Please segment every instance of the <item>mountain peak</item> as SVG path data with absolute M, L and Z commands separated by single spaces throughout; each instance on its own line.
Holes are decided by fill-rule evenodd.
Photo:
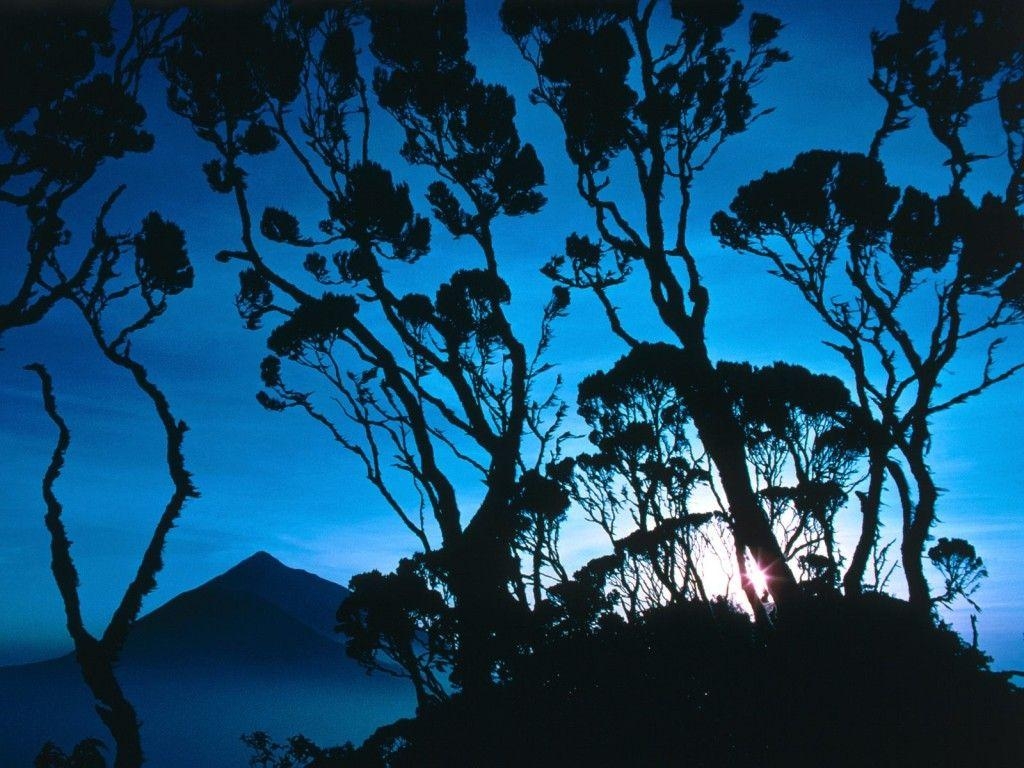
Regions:
M 336 643 L 341 640 L 335 631 L 335 614 L 339 605 L 349 593 L 345 588 L 305 570 L 289 567 L 267 552 L 260 550 L 201 587 L 255 596 L 274 605 Z
M 233 567 L 236 568 L 246 565 L 277 566 L 284 567 L 283 563 L 265 550 L 260 550 L 246 558 Z
M 275 557 L 266 551 L 260 550 L 239 562 L 211 581 L 225 586 L 229 585 L 236 588 L 242 588 L 254 580 L 259 581 L 271 580 L 285 577 L 288 572 L 296 570 L 288 567 Z
M 216 578 L 175 598 L 138 620 L 129 636 L 117 670 L 139 711 L 146 714 L 147 765 L 243 765 L 237 734 L 264 726 L 287 734 L 314 727 L 314 733 L 331 734 L 332 728 L 345 727 L 333 741 L 360 740 L 381 723 L 412 714 L 411 690 L 389 676 L 370 676 L 344 652 L 343 637 L 334 632 L 335 611 L 348 592 L 343 587 L 302 570 L 287 567 L 267 552 L 257 552 Z M 59 659 L 21 667 L 0 668 L 0 701 L 18 701 L 18 707 L 7 707 L 0 721 L 0 765 L 27 765 L 46 739 L 73 744 L 97 726 L 93 700 L 72 654 Z

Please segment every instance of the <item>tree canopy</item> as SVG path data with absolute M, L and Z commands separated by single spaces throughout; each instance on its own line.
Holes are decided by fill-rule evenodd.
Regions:
M 233 305 L 242 324 L 267 350 L 249 373 L 259 406 L 282 420 L 301 415 L 326 435 L 317 471 L 358 474 L 409 537 L 397 568 L 356 574 L 336 617 L 350 655 L 372 672 L 408 678 L 416 691 L 417 719 L 383 729 L 362 748 L 321 749 L 301 736 L 282 746 L 262 732 L 246 737 L 260 765 L 416 764 L 432 753 L 478 762 L 504 717 L 536 726 L 551 716 L 582 746 L 585 721 L 607 727 L 623 711 L 615 687 L 625 685 L 641 721 L 660 711 L 723 740 L 720 749 L 693 747 L 696 764 L 757 764 L 773 751 L 797 762 L 842 740 L 822 719 L 835 712 L 852 734 L 881 726 L 867 703 L 888 687 L 877 675 L 861 688 L 856 675 L 889 645 L 900 658 L 885 670 L 913 696 L 881 711 L 881 720 L 915 710 L 948 718 L 926 667 L 946 663 L 969 705 L 956 726 L 966 748 L 1020 711 L 1004 676 L 989 675 L 985 655 L 947 630 L 937 611 L 962 600 L 972 607 L 987 566 L 966 537 L 931 539 L 943 507 L 932 461 L 938 418 L 1008 383 L 1024 366 L 1017 351 L 1024 310 L 1024 53 L 1021 15 L 1006 1 L 900 3 L 893 31 L 872 34 L 870 86 L 880 98 L 878 123 L 864 126 L 862 151 L 800 146 L 788 167 L 751 172 L 717 214 L 705 181 L 746 133 L 771 130 L 761 92 L 789 63 L 782 20 L 734 2 L 604 0 L 566 3 L 504 0 L 498 20 L 532 86 L 518 103 L 513 82 L 488 82 L 462 1 L 407 4 L 370 0 L 307 4 L 270 0 L 233 7 L 211 5 L 61 14 L 14 12 L 0 33 L 0 69 L 14 95 L 1 106 L 0 203 L 23 220 L 26 239 L 14 290 L 0 307 L 0 333 L 17 333 L 70 306 L 104 358 L 128 373 L 159 417 L 172 490 L 137 571 L 104 634 L 91 636 L 81 616 L 75 567 L 54 488 L 71 441 L 46 367 L 33 364 L 58 441 L 42 481 L 55 572 L 81 668 L 117 745 L 116 766 L 142 764 L 138 719 L 118 685 L 113 666 L 161 566 L 165 540 L 188 499 L 197 496 L 182 448 L 186 428 L 133 350 L 133 340 L 200 280 L 191 231 L 170 220 L 171 194 L 145 189 L 148 214 L 123 233 L 107 223 L 127 194 L 112 162 L 154 148 L 146 107 L 159 97 L 185 171 L 202 178 L 220 225 L 201 235 L 215 268 L 238 276 Z M 722 359 L 712 335 L 730 307 L 710 274 L 716 241 L 734 254 L 755 255 L 819 322 L 837 364 L 823 373 L 794 360 L 762 361 L 763 332 L 738 359 Z M 917 123 L 942 154 L 932 175 L 904 182 L 892 144 Z M 591 312 L 576 343 L 592 352 L 583 365 L 557 359 L 557 339 L 576 312 Z M 580 214 L 560 224 L 558 253 L 534 233 L 548 206 Z M 536 110 L 561 131 L 557 142 L 525 134 L 522 109 Z M 912 728 L 900 755 L 943 755 L 941 745 Z M 889 596 L 890 546 L 898 546 L 907 602 Z M 639 747 L 642 763 L 663 761 L 671 728 Z M 975 120 L 1000 136 L 1000 156 L 973 146 Z M 819 729 L 808 744 L 781 712 L 791 705 Z M 570 518 L 591 524 L 602 547 L 576 545 Z M 830 640 L 842 634 L 868 644 L 860 662 Z M 989 722 L 978 714 L 988 692 L 1005 704 Z M 271 474 L 284 464 L 271 443 L 259 446 Z M 1020 746 L 1009 736 L 985 747 L 1000 757 Z M 835 673 L 835 690 L 811 680 L 818 667 Z M 740 705 L 749 716 L 718 725 L 715 717 Z M 629 755 L 627 740 L 607 742 L 608 755 Z M 452 729 L 464 714 L 472 723 L 461 742 Z M 843 700 L 818 712 L 813 701 L 826 695 Z M 72 759 L 50 744 L 39 759 Z M 928 581 L 929 562 L 944 584 L 939 594 Z M 537 760 L 529 745 L 508 754 Z

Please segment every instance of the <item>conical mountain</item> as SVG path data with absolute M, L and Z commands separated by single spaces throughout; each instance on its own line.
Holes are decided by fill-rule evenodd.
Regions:
M 182 593 L 137 622 L 122 654 L 125 665 L 152 668 L 173 668 L 185 663 L 194 668 L 221 665 L 230 670 L 245 665 L 272 669 L 277 666 L 309 674 L 349 674 L 362 677 L 363 671 L 344 655 L 341 636 L 334 632 L 336 610 L 349 591 L 339 585 L 305 571 L 287 567 L 267 553 L 261 551 L 195 589 Z
M 285 566 L 267 552 L 259 551 L 205 585 L 235 592 L 246 592 L 256 595 L 277 607 L 293 618 L 333 640 L 340 641 L 344 639 L 334 631 L 336 611 L 341 602 L 350 593 L 344 587 L 307 571 Z
M 335 611 L 348 590 L 307 571 L 287 567 L 266 552 L 259 552 L 195 589 L 182 593 L 139 620 L 129 636 L 119 667 L 119 676 L 142 721 L 148 768 L 169 768 L 184 765 L 246 765 L 246 752 L 239 739 L 242 733 L 265 729 L 279 740 L 300 732 L 320 743 L 335 744 L 363 739 L 377 727 L 414 711 L 411 686 L 387 676 L 369 676 L 345 654 L 342 639 L 333 632 Z M 0 699 L 7 710 L 0 720 L 0 765 L 29 765 L 44 741 L 52 739 L 66 749 L 86 736 L 110 740 L 96 714 L 72 655 L 44 663 L 0 668 Z

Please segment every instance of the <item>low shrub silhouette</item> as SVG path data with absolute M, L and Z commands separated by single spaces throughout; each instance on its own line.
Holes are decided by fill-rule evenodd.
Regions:
M 103 754 L 106 750 L 106 746 L 99 739 L 87 738 L 74 745 L 70 754 L 66 753 L 51 740 L 45 743 L 33 762 L 33 768 L 107 768 L 107 761 Z
M 936 626 L 901 600 L 871 593 L 859 599 L 809 600 L 768 630 L 757 628 L 745 613 L 727 603 L 682 603 L 651 611 L 632 625 L 607 615 L 594 631 L 539 641 L 531 654 L 507 661 L 504 681 L 481 695 L 459 694 L 410 718 L 381 728 L 360 747 L 315 764 L 321 768 L 436 766 L 1003 766 L 1020 765 L 1024 755 L 1024 692 L 1008 683 L 1007 676 L 989 671 L 988 658 L 945 626 Z
M 530 662 L 524 675 L 496 693 L 494 702 L 464 701 L 426 717 L 403 736 L 411 743 L 389 765 L 417 765 L 441 757 L 441 764 L 541 765 L 665 765 L 682 761 L 689 765 L 1014 765 L 1024 756 L 1019 726 L 1024 722 L 1021 696 L 1002 679 L 985 671 L 986 659 L 946 629 L 928 626 L 897 600 L 873 597 L 857 602 L 814 603 L 763 638 L 744 617 L 688 605 L 654 612 L 640 627 L 609 627 L 593 637 L 560 645 Z

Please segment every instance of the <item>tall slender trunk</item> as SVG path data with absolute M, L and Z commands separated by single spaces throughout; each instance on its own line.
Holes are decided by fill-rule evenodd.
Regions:
M 689 362 L 685 374 L 689 381 L 686 387 L 686 403 L 689 408 L 700 439 L 716 468 L 728 504 L 737 539 L 749 552 L 764 576 L 769 593 L 780 610 L 800 596 L 797 582 L 785 559 L 783 551 L 757 498 L 750 480 L 744 436 L 719 377 L 703 348 L 696 355 L 692 349 L 684 349 Z
M 694 265 L 689 296 L 695 305 L 692 315 L 685 313 L 681 287 L 664 259 L 650 257 L 645 261 L 651 281 L 651 295 L 662 320 L 680 341 L 679 376 L 678 387 L 703 445 L 716 469 L 733 519 L 734 530 L 764 575 L 769 593 L 780 610 L 800 596 L 798 586 L 768 519 L 754 492 L 750 477 L 744 432 L 733 410 L 733 402 L 721 377 L 711 361 L 705 341 L 704 320 L 709 304 L 706 290 L 700 284 Z M 685 222 L 681 218 L 679 240 L 682 244 L 685 233 Z M 649 229 L 660 237 L 660 229 L 649 224 Z
M 51 568 L 64 607 L 68 631 L 75 648 L 76 658 L 84 680 L 95 700 L 96 711 L 114 739 L 116 752 L 114 768 L 139 768 L 143 762 L 139 722 L 133 707 L 124 695 L 114 671 L 115 660 L 125 633 L 116 633 L 117 640 L 99 640 L 88 632 L 82 619 L 78 589 L 79 577 L 70 553 L 71 544 L 62 519 L 63 508 L 54 491 L 54 486 L 63 469 L 71 437 L 66 423 L 58 411 L 52 379 L 43 365 L 37 363 L 25 367 L 37 375 L 41 381 L 44 410 L 58 429 L 58 439 L 43 479 L 43 495 L 47 511 L 43 519 L 50 534 Z
M 912 517 L 905 526 L 901 549 L 902 562 L 908 589 L 909 603 L 920 612 L 929 612 L 932 606 L 929 587 L 924 571 L 923 560 L 926 542 L 935 519 L 938 490 L 924 460 L 923 453 L 909 451 L 905 453 L 917 491 L 917 500 L 913 507 Z
M 887 452 L 879 447 L 871 447 L 869 451 L 869 473 L 867 490 L 858 494 L 862 517 L 860 534 L 843 581 L 844 592 L 848 596 L 857 596 L 861 594 L 865 574 L 872 550 L 877 540 L 880 520 L 880 508 L 885 476 Z
M 701 434 L 701 438 L 717 469 L 737 530 L 742 532 L 742 539 L 765 579 L 767 588 L 774 602 L 782 609 L 797 598 L 799 593 L 794 575 L 785 560 L 783 552 L 757 499 L 750 484 L 742 442 L 738 444 L 730 441 L 719 441 Z
M 734 550 L 740 577 L 741 588 L 747 599 L 753 613 L 756 625 L 765 626 L 769 623 L 767 611 L 751 580 L 747 567 L 745 549 L 739 539 L 734 534 Z

